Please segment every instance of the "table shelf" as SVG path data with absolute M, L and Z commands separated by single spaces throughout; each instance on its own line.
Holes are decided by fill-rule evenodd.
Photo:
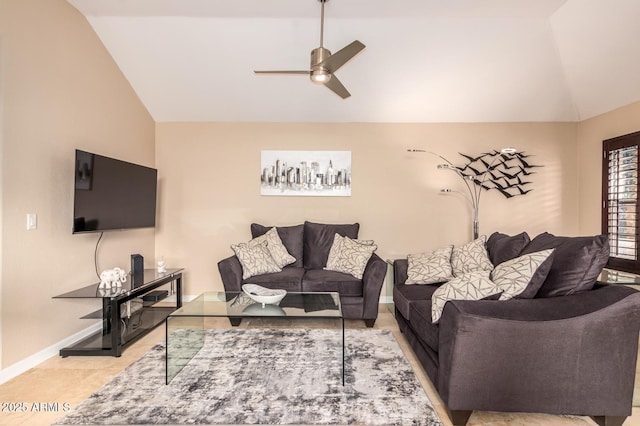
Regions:
M 86 314 L 80 319 L 95 319 L 102 320 L 102 329 L 60 350 L 60 356 L 103 356 L 108 355 L 118 357 L 127 346 L 135 341 L 163 322 L 173 312 L 182 306 L 182 268 L 168 269 L 166 273 L 159 273 L 152 269 L 146 269 L 143 274 L 134 281 L 130 275 L 125 283 L 117 289 L 100 289 L 98 283 L 90 285 L 53 297 L 57 299 L 70 298 L 101 299 L 103 304 L 102 309 Z M 167 287 L 167 294 L 172 302 L 167 302 L 163 299 L 158 301 L 143 301 L 144 295 L 163 287 Z

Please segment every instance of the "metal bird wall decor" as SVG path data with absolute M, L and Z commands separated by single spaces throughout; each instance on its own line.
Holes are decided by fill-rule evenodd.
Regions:
M 504 197 L 509 198 L 527 194 L 533 190 L 527 186 L 532 183 L 527 176 L 535 173 L 534 169 L 542 166 L 531 163 L 528 155 L 523 152 L 519 152 L 514 148 L 510 147 L 483 153 L 475 157 L 462 153 L 458 153 L 469 161 L 463 166 L 457 166 L 439 154 L 430 152 L 446 162 L 438 165 L 438 169 L 450 170 L 454 172 L 463 180 L 468 194 L 448 188 L 441 189 L 441 193 L 460 193 L 470 204 L 473 214 L 472 227 L 474 239 L 478 238 L 479 232 L 479 208 L 482 191 L 495 190 L 501 193 Z M 420 149 L 409 149 L 408 152 L 428 152 Z
M 537 172 L 532 170 L 542 165 L 532 164 L 530 159 L 531 155 L 513 150 L 504 149 L 500 151 L 495 150 L 474 156 L 458 153 L 469 161 L 463 166 L 456 166 L 443 157 L 438 155 L 442 159 L 448 163 L 440 167 L 454 169 L 462 177 L 471 181 L 476 185 L 485 190 L 495 190 L 499 192 L 506 198 L 510 198 L 527 194 L 533 190 L 529 185 L 533 183 L 527 177 Z

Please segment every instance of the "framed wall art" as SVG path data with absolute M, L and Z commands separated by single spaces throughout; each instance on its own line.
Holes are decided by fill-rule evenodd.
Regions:
M 262 150 L 261 155 L 261 195 L 270 196 L 351 196 L 351 151 L 294 151 Z

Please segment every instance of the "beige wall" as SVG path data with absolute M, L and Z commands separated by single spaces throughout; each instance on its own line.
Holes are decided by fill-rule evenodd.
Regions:
M 601 211 L 602 191 L 601 187 L 602 159 L 602 141 L 614 137 L 640 131 L 640 101 L 579 123 L 578 128 L 578 148 L 579 198 L 580 202 L 579 215 L 580 233 L 587 234 L 601 233 Z
M 532 236 L 543 231 L 567 235 L 598 233 L 600 229 L 600 152 L 603 139 L 639 130 L 640 102 L 581 123 L 407 124 L 154 123 L 84 18 L 63 0 L 1 0 L 0 5 L 0 165 L 2 244 L 0 251 L 0 368 L 4 368 L 90 325 L 76 318 L 100 306 L 95 301 L 53 300 L 53 296 L 97 280 L 92 260 L 98 235 L 71 235 L 73 149 L 80 148 L 151 166 L 157 165 L 160 179 L 157 233 L 149 230 L 107 233 L 99 247 L 99 268 L 128 265 L 130 252 L 143 253 L 147 267 L 162 255 L 170 266 L 186 267 L 185 293 L 193 295 L 222 288 L 216 263 L 232 253 L 228 245 L 250 239 L 249 224 L 290 225 L 306 220 L 337 223 L 359 221 L 363 238 L 375 239 L 381 257 L 394 258 L 452 243 L 460 244 L 471 239 L 470 212 L 462 198 L 438 194 L 441 187 L 461 188 L 461 183 L 453 174 L 435 169 L 440 160 L 428 154 L 407 154 L 408 147 L 437 152 L 457 164 L 464 163 L 458 152 L 474 154 L 511 145 L 532 155 L 531 161 L 545 166 L 531 176 L 533 193 L 507 200 L 496 192 L 483 193 L 480 215 L 481 233 L 528 231 Z M 352 150 L 354 183 L 351 198 L 259 196 L 260 150 Z M 38 231 L 25 231 L 25 213 L 38 213 Z
M 481 233 L 489 234 L 496 230 L 511 233 L 526 231 L 533 235 L 545 231 L 574 236 L 578 231 L 577 212 L 576 123 L 456 124 L 386 124 L 158 123 L 156 127 L 156 162 L 159 169 L 161 192 L 156 240 L 156 254 L 165 256 L 169 266 L 186 267 L 185 294 L 195 295 L 207 290 L 223 289 L 215 263 L 232 254 L 230 244 L 250 240 L 249 224 L 253 222 L 269 225 L 290 225 L 309 221 L 341 223 L 358 221 L 361 225 L 360 237 L 375 240 L 379 247 L 378 252 L 383 258 L 404 257 L 409 253 L 432 249 L 448 243 L 463 243 L 471 239 L 470 211 L 461 198 L 438 194 L 441 187 L 461 188 L 462 182 L 450 172 L 435 169 L 440 160 L 428 154 L 411 154 L 406 152 L 409 147 L 438 152 L 456 164 L 464 163 L 458 152 L 473 154 L 512 145 L 532 155 L 530 161 L 544 166 L 530 176 L 534 190 L 526 196 L 507 199 L 495 192 L 483 193 L 480 214 Z M 262 149 L 275 150 L 352 150 L 352 197 L 268 197 L 259 195 L 260 153 Z
M 155 129 L 153 121 L 85 19 L 64 0 L 1 0 L 0 7 L 1 68 L 3 152 L 2 165 L 2 282 L 1 293 L 2 361 L 0 367 L 5 368 L 91 325 L 90 321 L 77 318 L 101 306 L 96 301 L 51 299 L 55 295 L 98 281 L 94 269 L 93 255 L 98 235 L 71 235 L 74 149 L 79 148 L 153 166 Z M 154 234 L 152 230 L 106 233 L 99 248 L 99 269 L 120 265 L 128 269 L 129 255 L 138 252 L 150 258 L 154 257 Z M 26 213 L 38 213 L 38 230 L 25 231 Z

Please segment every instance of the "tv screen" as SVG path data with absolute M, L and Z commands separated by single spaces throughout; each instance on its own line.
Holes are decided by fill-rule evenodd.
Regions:
M 79 150 L 75 152 L 75 176 L 73 233 L 98 232 L 113 230 L 154 227 L 156 212 L 157 169 L 147 167 Z

